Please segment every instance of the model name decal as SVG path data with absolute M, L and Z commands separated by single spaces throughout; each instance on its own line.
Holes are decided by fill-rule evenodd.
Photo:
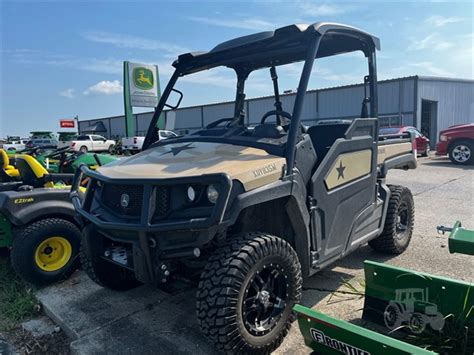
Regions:
M 277 170 L 276 164 L 270 164 L 262 168 L 257 169 L 251 172 L 253 173 L 255 178 L 263 176 L 273 172 Z
M 29 203 L 33 202 L 35 200 L 31 197 L 29 198 L 19 198 L 14 200 L 14 204 L 18 204 Z
M 311 327 L 310 331 L 312 339 L 317 342 L 340 352 L 347 355 L 370 355 L 370 353 L 366 351 L 353 346 L 349 344 L 343 342 L 336 339 L 331 338 L 325 335 L 322 331 L 312 328 Z

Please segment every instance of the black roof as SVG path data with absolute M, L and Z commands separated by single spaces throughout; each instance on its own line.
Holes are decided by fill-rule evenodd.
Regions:
M 237 69 L 253 70 L 274 65 L 281 65 L 304 60 L 309 40 L 308 36 L 315 35 L 322 36 L 317 58 L 324 57 L 361 50 L 368 56 L 375 49 L 380 49 L 380 40 L 373 35 L 351 26 L 335 23 L 319 22 L 311 25 L 305 24 L 294 24 L 271 31 L 262 32 L 237 38 L 221 43 L 208 52 L 196 52 L 180 55 L 173 64 L 183 75 L 219 66 L 225 66 Z
M 87 127 L 83 127 L 85 128 L 81 129 L 81 133 L 100 133 L 107 132 L 107 130 L 103 122 L 101 121 L 100 121 L 95 124 Z

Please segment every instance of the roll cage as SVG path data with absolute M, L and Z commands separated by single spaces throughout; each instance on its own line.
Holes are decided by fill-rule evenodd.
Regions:
M 237 76 L 237 83 L 234 112 L 234 116 L 229 119 L 229 126 L 243 126 L 244 120 L 245 82 L 252 71 L 269 67 L 274 86 L 276 114 L 278 122 L 287 119 L 277 113 L 282 112 L 279 100 L 278 82 L 275 67 L 296 62 L 304 61 L 288 131 L 286 144 L 285 155 L 287 162 L 287 173 L 290 174 L 294 166 L 295 148 L 298 137 L 301 133 L 301 114 L 309 80 L 315 59 L 362 50 L 368 61 L 368 74 L 365 78 L 365 83 L 369 88 L 369 92 L 364 99 L 361 116 L 378 118 L 377 96 L 376 51 L 380 49 L 380 42 L 378 38 L 354 27 L 333 23 L 320 22 L 311 25 L 301 24 L 295 24 L 283 27 L 273 31 L 263 32 L 241 37 L 221 43 L 208 52 L 200 52 L 181 54 L 173 64 L 175 70 L 166 87 L 156 109 L 152 119 L 142 149 L 147 149 L 154 143 L 153 139 L 156 134 L 156 125 L 171 92 L 176 91 L 174 87 L 179 77 L 221 66 L 225 66 L 234 70 Z M 366 108 L 368 103 L 370 112 Z

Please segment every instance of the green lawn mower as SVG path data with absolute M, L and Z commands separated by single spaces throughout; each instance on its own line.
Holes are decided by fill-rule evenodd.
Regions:
M 51 173 L 40 163 L 41 158 L 37 160 L 31 155 L 22 154 L 16 155 L 14 164 L 19 173 L 19 177 L 14 181 L 0 183 L 0 248 L 9 248 L 12 265 L 15 271 L 25 280 L 37 286 L 42 286 L 67 277 L 80 265 L 78 257 L 80 245 L 81 233 L 69 195 L 73 174 L 61 173 Z M 71 166 L 79 161 L 86 165 L 91 156 L 77 157 L 74 161 L 66 159 L 73 156 L 69 155 L 64 159 L 60 159 L 59 169 L 64 167 L 64 162 L 72 162 Z M 96 165 L 103 163 L 101 158 L 92 156 Z M 58 154 L 67 152 L 61 150 Z M 48 158 L 56 155 L 47 155 Z
M 75 151 L 69 147 L 66 147 L 58 149 L 44 149 L 36 147 L 21 152 L 23 154 L 27 154 L 33 156 L 44 167 L 51 173 L 74 173 L 79 166 L 84 164 L 93 170 L 99 165 L 104 165 L 118 159 L 117 157 L 109 154 L 85 153 Z
M 298 316 L 299 327 L 306 344 L 318 354 L 356 354 L 360 355 L 377 354 L 391 355 L 412 354 L 474 354 L 474 286 L 469 283 L 365 260 L 364 266 L 365 276 L 365 302 L 362 318 L 383 327 L 385 335 L 351 323 L 336 319 L 301 305 L 295 305 L 294 310 Z M 474 231 L 463 228 L 458 220 L 452 228 L 438 227 L 439 232 L 450 232 L 448 245 L 451 253 L 474 255 Z

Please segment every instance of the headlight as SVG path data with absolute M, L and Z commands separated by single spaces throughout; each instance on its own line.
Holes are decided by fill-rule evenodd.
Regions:
M 187 197 L 189 202 L 194 202 L 194 201 L 196 198 L 196 193 L 195 189 L 191 186 L 190 185 L 187 189 Z
M 440 135 L 440 141 L 447 141 L 447 136 L 445 135 Z
M 215 204 L 219 196 L 219 192 L 217 190 L 214 185 L 209 185 L 207 189 L 207 197 L 210 202 L 214 204 Z

